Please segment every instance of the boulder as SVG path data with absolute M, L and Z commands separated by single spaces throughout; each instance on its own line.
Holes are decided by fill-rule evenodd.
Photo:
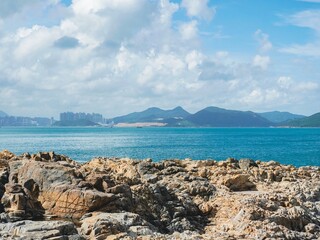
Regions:
M 250 181 L 250 175 L 246 174 L 237 174 L 239 175 L 232 176 L 228 178 L 224 181 L 224 185 L 233 191 L 244 191 L 255 190 L 256 185 Z
M 9 151 L 8 150 L 4 150 L 0 152 L 0 159 L 3 160 L 9 160 L 15 157 L 15 155 Z
M 258 167 L 257 163 L 253 160 L 249 159 L 240 159 L 239 161 L 239 165 L 240 169 L 247 170 L 251 169 L 249 168 L 252 167 Z
M 71 185 L 60 185 L 48 189 L 40 193 L 39 200 L 42 205 L 42 207 L 46 210 L 46 214 L 54 215 L 56 216 L 65 218 L 65 217 L 78 219 L 82 217 L 85 213 L 103 208 L 116 199 L 116 195 L 109 193 L 105 193 L 94 190 L 84 190 Z
M 45 239 L 51 239 L 82 240 L 86 240 L 79 235 L 75 226 L 73 223 L 64 221 L 34 221 L 26 220 L 24 221 L 20 221 L 12 223 L 0 223 L 0 233 L 1 239 L 15 239 L 24 240 Z
M 97 213 L 86 214 L 81 220 L 81 225 L 80 232 L 88 238 L 93 239 L 107 239 L 107 237 L 111 238 L 112 235 L 116 235 L 122 233 L 126 233 L 126 235 L 136 238 L 142 235 L 151 235 L 152 233 L 157 231 L 157 228 L 153 226 L 144 220 L 137 214 L 132 213 L 128 212 L 112 213 Z

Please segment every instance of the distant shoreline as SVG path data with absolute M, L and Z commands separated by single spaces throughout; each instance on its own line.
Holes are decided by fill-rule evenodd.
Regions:
M 259 127 L 222 127 L 200 126 L 180 126 L 182 127 L 176 126 L 167 126 L 167 124 L 163 123 L 151 123 L 140 122 L 136 123 L 118 123 L 112 126 L 113 127 L 105 126 L 98 126 L 100 125 L 92 126 L 0 126 L 0 128 L 6 129 L 11 128 L 94 128 L 92 129 L 99 128 L 138 128 L 142 127 L 151 128 L 155 127 L 156 128 L 173 128 L 190 129 L 194 128 L 196 129 L 200 128 L 205 129 L 203 128 L 214 129 L 319 129 L 320 127 L 303 127 L 281 126 Z

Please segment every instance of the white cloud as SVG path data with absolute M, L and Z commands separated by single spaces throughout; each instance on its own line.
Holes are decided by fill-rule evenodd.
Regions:
M 201 44 L 201 35 L 198 30 L 206 23 L 199 19 L 209 20 L 214 16 L 215 10 L 208 6 L 209 1 L 183 1 L 182 5 L 192 19 L 176 21 L 174 14 L 182 10 L 179 5 L 168 0 L 155 1 L 143 0 L 74 0 L 67 12 L 63 10 L 55 23 L 23 24 L 25 7 L 32 9 L 33 5 L 24 5 L 6 18 L 0 19 L 0 25 L 6 26 L 12 22 L 12 18 L 17 19 L 17 27 L 1 29 L 0 46 L 0 109 L 19 115 L 57 116 L 60 111 L 77 111 L 100 112 L 108 117 L 143 109 L 152 106 L 171 108 L 179 104 L 191 110 L 198 110 L 204 106 L 215 105 L 232 109 L 276 107 L 280 104 L 301 102 L 302 96 L 318 90 L 319 85 L 311 81 L 295 81 L 288 77 L 278 78 L 269 73 L 270 57 L 264 53 L 271 49 L 268 36 L 260 31 L 255 34 L 261 44 L 261 52 L 250 60 L 244 60 L 227 49 L 208 51 Z M 54 11 L 59 12 L 58 2 Z
M 229 52 L 225 51 L 220 51 L 216 52 L 216 57 L 219 59 L 224 59 L 229 56 Z
M 307 81 L 300 82 L 292 81 L 294 80 L 290 77 L 286 76 L 281 76 L 283 77 L 279 77 L 278 81 L 278 85 L 280 88 L 280 89 L 291 92 L 291 93 L 296 92 L 303 92 L 314 91 L 318 89 L 319 88 L 319 84 L 315 82 Z
M 255 33 L 254 35 L 256 40 L 257 40 L 260 46 L 259 47 L 259 51 L 263 53 L 264 52 L 266 52 L 272 49 L 272 44 L 269 40 L 269 35 L 263 33 L 259 28 Z
M 204 56 L 202 53 L 195 50 L 193 50 L 187 54 L 185 58 L 185 61 L 188 66 L 189 71 L 190 70 L 193 70 L 200 66 L 203 62 Z
M 310 43 L 303 45 L 294 44 L 290 46 L 282 48 L 280 51 L 283 52 L 298 55 L 314 57 L 320 57 L 320 42 L 316 42 L 314 43 Z
M 299 92 L 307 92 L 314 91 L 319 89 L 319 84 L 314 82 L 301 82 L 303 83 L 298 83 L 293 89 L 294 91 Z
M 320 10 L 305 10 L 307 11 L 302 11 L 288 17 L 287 20 L 288 23 L 299 27 L 308 28 L 314 31 L 316 35 L 314 40 L 305 44 L 294 44 L 284 47 L 279 51 L 303 56 L 320 57 L 320 21 Z
M 170 26 L 171 25 L 172 15 L 179 9 L 179 5 L 171 2 L 168 0 L 160 0 L 160 15 L 159 20 L 160 18 L 160 23 L 166 25 L 166 26 Z
M 268 67 L 270 63 L 270 58 L 271 57 L 267 56 L 256 55 L 253 60 L 253 66 L 261 68 L 261 69 L 266 70 Z
M 204 19 L 210 21 L 214 16 L 216 12 L 216 11 L 214 7 L 209 7 L 208 5 L 209 1 L 207 0 L 182 0 L 181 5 L 184 9 L 185 8 L 189 17 L 196 17 L 202 19 Z
M 284 89 L 288 89 L 292 86 L 293 82 L 291 78 L 292 77 L 286 76 L 282 76 L 280 77 L 279 77 L 277 82 L 280 88 Z
M 241 102 L 252 105 L 253 104 L 261 104 L 264 100 L 264 96 L 262 90 L 258 88 L 253 90 L 246 95 L 240 99 Z
M 183 39 L 188 40 L 196 38 L 198 34 L 197 23 L 198 25 L 197 21 L 194 20 L 188 23 L 185 23 L 181 25 L 179 30 L 181 35 Z
M 288 18 L 288 22 L 294 25 L 301 27 L 305 27 L 313 29 L 317 31 L 320 31 L 320 27 L 319 23 L 320 19 L 320 10 L 307 10 L 296 13 Z

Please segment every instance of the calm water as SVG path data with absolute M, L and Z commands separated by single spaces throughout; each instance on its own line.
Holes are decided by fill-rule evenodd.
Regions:
M 264 160 L 275 160 L 287 164 L 292 164 L 297 166 L 306 165 L 315 165 L 320 166 L 320 128 L 312 129 L 291 129 L 269 128 L 7 128 L 1 127 L 0 132 L 0 150 L 7 149 L 17 154 L 27 152 L 34 153 L 40 151 L 54 151 L 60 154 L 64 154 L 78 161 L 87 161 L 96 156 L 111 156 L 137 158 L 151 158 L 155 161 L 174 158 L 211 159 L 222 160 L 228 157 L 241 158 L 248 158 Z

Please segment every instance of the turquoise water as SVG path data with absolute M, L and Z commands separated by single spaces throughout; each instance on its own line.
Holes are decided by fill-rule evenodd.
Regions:
M 96 156 L 107 156 L 126 157 L 142 159 L 151 158 L 155 161 L 174 158 L 208 159 L 222 160 L 230 157 L 239 158 L 248 158 L 264 160 L 275 160 L 285 164 L 292 164 L 296 166 L 309 165 L 315 165 L 320 166 L 320 128 L 305 129 L 299 128 L 284 129 L 280 128 L 52 128 L 4 128 L 0 129 L 0 150 L 7 149 L 17 154 L 27 152 L 34 153 L 40 151 L 54 151 L 60 154 L 64 154 L 78 161 L 87 161 Z

